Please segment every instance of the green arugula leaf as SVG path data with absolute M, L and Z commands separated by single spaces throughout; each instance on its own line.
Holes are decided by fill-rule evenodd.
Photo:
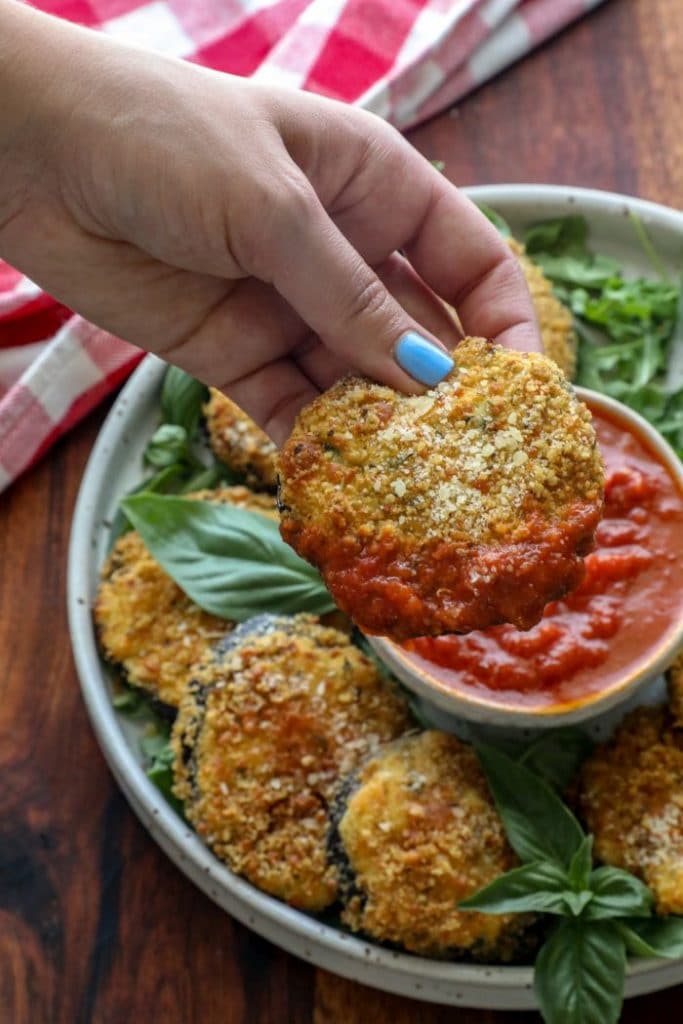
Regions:
M 567 727 L 546 732 L 526 747 L 517 759 L 522 764 L 537 774 L 559 792 L 563 792 L 576 776 L 581 765 L 593 748 L 593 743 L 584 731 L 576 728 Z
M 488 744 L 475 743 L 475 748 L 483 768 L 497 808 L 504 823 L 509 842 L 523 861 L 548 860 L 566 870 L 582 844 L 584 834 L 574 815 L 550 787 L 527 768 Z
M 634 232 L 653 268 L 659 277 L 664 280 L 668 280 L 668 274 L 661 258 L 654 247 L 650 238 L 640 218 L 633 211 L 629 210 L 629 219 Z
M 164 765 L 169 767 L 173 762 L 173 751 L 170 745 L 170 738 L 168 733 L 156 728 L 155 731 L 142 737 L 139 744 L 142 753 L 149 761 L 157 760 Z
M 586 918 L 593 920 L 629 916 L 650 916 L 654 902 L 652 893 L 638 878 L 623 870 L 603 865 L 591 872 L 590 887 L 593 892 L 593 898 L 586 910 Z
M 677 916 L 667 917 L 635 918 L 616 922 L 628 949 L 633 955 L 641 957 L 658 957 L 672 959 L 683 958 L 683 917 Z
M 588 230 L 587 221 L 580 216 L 568 216 L 537 223 L 526 231 L 523 241 L 528 254 L 542 253 L 557 254 L 575 253 L 580 254 L 587 252 L 586 245 Z
M 545 1024 L 617 1024 L 621 1011 L 626 964 L 624 941 L 614 922 L 594 922 L 588 927 L 579 919 L 564 919 L 558 926 L 537 956 L 534 977 L 534 988 Z
M 122 508 L 156 560 L 194 602 L 206 611 L 234 621 L 243 621 L 263 611 L 326 613 L 336 606 L 317 571 L 297 555 L 281 538 L 276 524 L 264 516 L 231 506 L 176 497 L 142 494 L 123 499 Z
M 494 914 L 503 914 L 517 912 L 544 912 L 565 914 L 566 910 L 563 898 L 563 891 L 567 884 L 566 872 L 555 865 L 546 861 L 538 861 L 525 864 L 502 875 L 470 897 L 458 903 L 459 909 L 479 911 Z
M 641 414 L 661 432 L 679 455 L 683 458 L 683 287 L 670 281 L 665 266 L 639 219 L 630 215 L 634 230 L 659 280 L 646 278 L 626 279 L 617 260 L 591 252 L 588 246 L 588 224 L 583 218 L 571 216 L 534 225 L 525 236 L 526 251 L 553 283 L 556 294 L 574 313 L 579 341 L 577 383 L 623 402 Z
M 484 204 L 480 203 L 476 204 L 479 209 L 484 215 L 497 229 L 502 236 L 506 238 L 512 237 L 512 232 L 510 227 L 503 217 L 496 211 Z
M 120 713 L 130 717 L 137 717 L 141 712 L 147 710 L 147 702 L 144 695 L 140 691 L 128 686 L 123 686 L 112 698 L 112 706 Z
M 579 306 L 591 299 L 580 289 L 598 288 L 607 285 L 614 280 L 619 271 L 619 263 L 606 257 L 593 255 L 579 256 L 571 254 L 554 256 L 539 253 L 533 256 L 534 261 L 551 281 L 561 284 L 574 286 L 577 290 L 565 298 L 574 312 L 579 312 Z
M 161 398 L 161 410 L 165 422 L 182 427 L 190 440 L 194 435 L 198 427 L 203 403 L 208 399 L 208 389 L 202 384 L 184 371 L 170 364 L 163 379 Z
M 183 816 L 183 807 L 182 802 L 178 800 L 173 791 L 174 774 L 173 776 L 174 751 L 171 746 L 169 733 L 162 728 L 150 735 L 143 737 L 140 741 L 140 748 L 147 762 L 146 775 L 153 783 L 177 813 Z
M 578 893 L 589 888 L 591 876 L 592 861 L 593 837 L 589 835 L 584 837 L 581 844 L 574 855 L 570 863 L 568 871 L 568 880 L 572 889 Z

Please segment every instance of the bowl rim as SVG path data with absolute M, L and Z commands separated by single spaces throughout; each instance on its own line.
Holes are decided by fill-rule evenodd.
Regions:
M 526 966 L 483 965 L 437 961 L 384 949 L 303 914 L 252 887 L 221 864 L 181 820 L 144 773 L 125 738 L 111 700 L 95 640 L 90 605 L 92 561 L 102 514 L 98 499 L 108 471 L 107 459 L 120 434 L 116 422 L 125 420 L 141 391 L 161 381 L 161 362 L 149 355 L 129 379 L 108 415 L 87 462 L 72 519 L 67 572 L 68 619 L 74 657 L 86 709 L 103 755 L 137 816 L 166 854 L 206 895 L 241 922 L 296 955 L 343 976 L 389 991 L 420 999 L 465 1006 L 514 1008 L 527 1009 L 536 1006 L 532 996 L 533 968 Z M 532 209 L 578 204 L 584 210 L 622 214 L 629 209 L 680 233 L 683 244 L 683 213 L 657 204 L 612 192 L 558 185 L 500 183 L 461 189 L 473 200 Z M 679 983 L 683 978 L 683 961 L 628 960 L 626 993 L 627 997 Z M 466 991 L 456 995 L 456 986 Z
M 683 599 L 678 618 L 660 639 L 648 657 L 635 672 L 628 673 L 604 690 L 590 694 L 584 699 L 536 708 L 505 703 L 487 695 L 452 688 L 434 679 L 394 642 L 384 637 L 366 636 L 378 656 L 398 675 L 403 684 L 428 704 L 433 704 L 442 711 L 482 725 L 506 726 L 512 728 L 552 728 L 578 723 L 616 708 L 670 665 L 683 643 Z M 593 408 L 628 426 L 632 434 L 640 435 L 655 453 L 683 495 L 683 464 L 671 446 L 647 420 L 626 405 L 604 394 L 575 385 L 574 390 L 580 399 Z

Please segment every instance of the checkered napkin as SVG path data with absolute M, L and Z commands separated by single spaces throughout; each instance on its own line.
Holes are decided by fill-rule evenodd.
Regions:
M 131 43 L 271 84 L 293 86 L 361 105 L 404 129 L 410 127 L 448 106 L 603 0 L 150 0 L 37 0 L 35 6 Z M 43 454 L 57 438 L 73 426 L 130 372 L 142 355 L 138 349 L 99 330 L 54 301 L 28 279 L 0 261 L 0 491 Z

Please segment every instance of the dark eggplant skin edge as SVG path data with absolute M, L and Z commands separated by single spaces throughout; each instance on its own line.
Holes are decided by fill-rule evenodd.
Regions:
M 193 700 L 194 712 L 181 739 L 182 762 L 187 772 L 193 800 L 199 800 L 201 793 L 198 784 L 198 767 L 196 755 L 196 748 L 200 739 L 207 705 L 210 694 L 217 684 L 200 684 L 197 679 L 190 679 L 188 686 L 188 694 Z M 219 664 L 231 653 L 253 637 L 264 636 L 277 631 L 292 632 L 292 617 L 268 613 L 264 613 L 253 617 L 240 624 L 218 641 L 212 650 L 214 660 Z
M 346 812 L 350 798 L 361 785 L 360 776 L 362 768 L 342 779 L 332 802 L 328 809 L 329 825 L 326 841 L 327 858 L 337 871 L 339 884 L 340 900 L 342 905 L 355 897 L 359 899 L 364 909 L 368 896 L 357 884 L 355 872 L 348 856 L 339 830 L 341 822 Z

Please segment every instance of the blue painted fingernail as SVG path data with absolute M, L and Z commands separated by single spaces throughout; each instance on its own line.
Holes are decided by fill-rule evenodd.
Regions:
M 413 331 L 402 336 L 395 347 L 395 358 L 399 365 L 413 378 L 423 384 L 434 386 L 444 379 L 454 366 L 454 362 L 447 353 L 422 336 Z

